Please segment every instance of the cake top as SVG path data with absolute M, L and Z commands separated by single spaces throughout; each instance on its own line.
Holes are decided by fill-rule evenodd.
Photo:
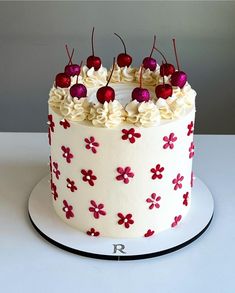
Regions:
M 119 35 L 115 34 L 123 43 L 124 53 L 119 54 L 116 59 L 114 58 L 112 67 L 108 70 L 103 66 L 100 58 L 95 56 L 94 49 L 94 27 L 92 33 L 92 55 L 88 57 L 84 66 L 73 63 L 74 48 L 70 54 L 67 44 L 66 49 L 69 60 L 63 72 L 56 75 L 55 81 L 49 95 L 49 105 L 51 109 L 69 121 L 84 122 L 96 127 L 103 127 L 112 128 L 124 123 L 128 123 L 137 126 L 149 127 L 167 122 L 176 119 L 185 115 L 195 107 L 195 101 L 196 93 L 191 87 L 188 82 L 186 73 L 180 70 L 176 49 L 175 39 L 173 39 L 173 45 L 176 58 L 177 70 L 172 64 L 168 63 L 164 55 L 156 47 L 156 37 L 154 36 L 153 44 L 151 50 L 150 55 L 144 58 L 139 67 L 132 67 L 132 58 L 127 52 L 125 44 L 123 40 Z M 152 57 L 154 52 L 158 52 L 163 59 L 160 66 L 157 62 L 156 59 Z

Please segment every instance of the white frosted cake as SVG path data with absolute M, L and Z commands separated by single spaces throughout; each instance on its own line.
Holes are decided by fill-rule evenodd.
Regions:
M 185 74 L 181 70 L 168 71 L 170 63 L 153 66 L 144 60 L 138 68 L 132 67 L 128 62 L 126 49 L 122 60 L 119 55 L 116 63 L 108 70 L 98 62 L 94 53 L 83 67 L 72 63 L 72 55 L 68 54 L 70 59 L 63 73 L 58 74 L 49 96 L 49 140 L 51 151 L 50 161 L 52 200 L 55 211 L 60 218 L 69 225 L 90 236 L 120 237 L 145 237 L 154 236 L 166 229 L 175 229 L 187 220 L 186 214 L 190 212 L 191 192 L 193 182 L 192 159 L 194 154 L 193 133 L 195 113 L 195 100 L 196 92 L 190 87 L 186 77 L 181 75 L 177 82 L 177 74 Z M 154 60 L 150 54 L 149 58 Z

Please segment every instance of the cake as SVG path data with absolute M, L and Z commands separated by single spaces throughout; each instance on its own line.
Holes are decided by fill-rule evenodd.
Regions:
M 138 67 L 131 67 L 132 59 L 126 52 L 119 55 L 109 71 L 102 65 L 100 58 L 92 54 L 87 60 L 87 65 L 72 64 L 72 55 L 67 48 L 69 61 L 63 72 L 57 75 L 49 95 L 48 135 L 51 153 L 50 160 L 52 202 L 56 213 L 65 223 L 89 236 L 123 238 L 156 236 L 165 229 L 176 229 L 187 220 L 187 213 L 190 213 L 191 193 L 193 182 L 192 161 L 194 154 L 193 134 L 195 114 L 195 101 L 196 93 L 187 82 L 187 76 L 180 68 L 176 69 L 164 59 L 160 67 L 152 56 L 155 45 L 155 39 L 151 54 L 142 61 Z

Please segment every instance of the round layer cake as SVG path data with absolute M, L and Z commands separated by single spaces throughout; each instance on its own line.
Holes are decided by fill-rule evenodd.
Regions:
M 182 88 L 173 85 L 173 94 L 166 99 L 155 97 L 155 87 L 163 82 L 158 66 L 155 71 L 144 69 L 142 73 L 142 86 L 149 90 L 151 98 L 146 102 L 140 102 L 132 99 L 132 90 L 139 86 L 140 68 L 120 67 L 116 64 L 109 84 L 115 91 L 115 101 L 99 103 L 96 97 L 97 90 L 107 82 L 110 72 L 102 66 L 97 70 L 83 66 L 79 77 L 71 77 L 71 82 L 69 86 L 64 88 L 54 85 L 50 92 L 49 103 L 49 141 L 51 148 L 51 186 L 54 209 L 58 216 L 69 225 L 91 236 L 117 237 L 145 237 L 154 236 L 165 229 L 174 229 L 188 220 L 186 216 L 190 209 L 191 195 L 191 190 L 193 182 L 192 167 L 192 159 L 194 154 L 193 133 L 195 113 L 195 99 L 196 93 L 187 82 Z M 87 96 L 82 98 L 72 97 L 69 89 L 77 82 L 87 87 Z M 164 82 L 170 84 L 170 76 L 165 76 Z

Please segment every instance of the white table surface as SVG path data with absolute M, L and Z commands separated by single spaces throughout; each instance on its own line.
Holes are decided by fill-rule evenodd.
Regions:
M 5 293 L 12 292 L 28 293 L 81 292 L 110 292 L 159 292 L 163 293 L 168 292 L 180 293 L 207 292 L 231 293 L 235 292 L 235 155 L 235 136 L 209 135 L 196 135 L 195 139 L 197 151 L 194 161 L 194 171 L 207 185 L 213 194 L 215 202 L 215 215 L 209 228 L 201 237 L 187 247 L 170 254 L 150 259 L 130 261 L 113 261 L 99 260 L 78 256 L 62 250 L 47 242 L 35 231 L 30 222 L 27 213 L 27 203 L 29 195 L 35 184 L 48 173 L 47 159 L 49 153 L 46 134 L 18 133 L 0 133 L 0 291 Z

